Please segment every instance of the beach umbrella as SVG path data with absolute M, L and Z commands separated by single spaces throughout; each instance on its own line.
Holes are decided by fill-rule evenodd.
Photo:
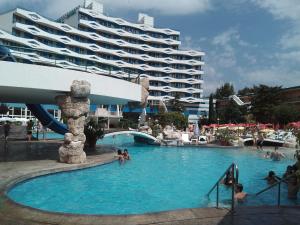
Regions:
M 274 130 L 273 129 L 265 128 L 266 129 L 261 129 L 260 132 L 265 133 L 273 132 Z
M 229 127 L 225 126 L 221 126 L 217 128 L 220 130 L 223 129 L 227 129 Z

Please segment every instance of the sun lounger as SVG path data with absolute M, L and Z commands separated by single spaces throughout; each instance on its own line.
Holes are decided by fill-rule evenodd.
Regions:
M 185 133 L 183 133 L 182 136 L 182 142 L 185 144 L 190 144 L 191 142 L 189 139 L 189 134 Z

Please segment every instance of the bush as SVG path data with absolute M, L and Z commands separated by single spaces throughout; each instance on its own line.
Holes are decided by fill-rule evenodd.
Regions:
M 97 140 L 103 138 L 104 134 L 104 120 L 96 117 L 89 117 L 87 120 L 87 121 L 84 128 L 84 133 L 86 137 L 86 144 L 90 150 L 95 150 L 96 148 L 96 144 Z
M 122 118 L 121 120 L 120 118 L 119 127 L 125 129 L 131 128 L 136 129 L 137 129 L 138 125 L 137 123 L 131 120 Z
M 188 121 L 186 117 L 181 113 L 177 112 L 168 112 L 166 113 L 160 113 L 158 116 L 159 123 L 164 127 L 167 125 L 171 125 L 172 124 L 178 129 L 183 129 L 188 126 Z

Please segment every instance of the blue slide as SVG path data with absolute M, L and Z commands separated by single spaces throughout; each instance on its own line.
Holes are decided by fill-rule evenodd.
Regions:
M 48 128 L 55 132 L 63 135 L 68 132 L 67 126 L 65 124 L 61 123 L 54 118 L 49 112 L 40 105 L 38 104 L 26 104 L 27 107 L 37 119 L 41 122 L 43 126 Z
M 46 110 L 40 105 L 38 104 L 26 104 L 27 107 L 32 113 L 42 124 L 44 126 L 52 130 L 57 133 L 64 135 L 68 130 L 66 125 L 58 121 Z M 3 46 L 0 45 L 0 60 L 7 61 L 16 62 L 16 60 L 7 47 Z

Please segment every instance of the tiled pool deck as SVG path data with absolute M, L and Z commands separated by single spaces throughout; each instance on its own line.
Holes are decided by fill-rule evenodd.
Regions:
M 45 212 L 16 204 L 5 196 L 5 190 L 12 184 L 31 177 L 55 172 L 72 170 L 82 168 L 109 163 L 115 160 L 114 153 L 104 153 L 99 155 L 89 156 L 86 163 L 79 165 L 71 165 L 59 163 L 54 160 L 42 160 L 26 161 L 0 162 L 0 224 L 3 225 L 93 225 L 115 225 L 119 224 L 126 225 L 149 224 L 156 224 L 175 225 L 184 224 L 191 225 L 196 224 L 223 225 L 227 224 L 244 225 L 293 225 L 300 224 L 300 207 L 239 207 L 233 215 L 226 209 L 207 208 L 189 209 L 139 215 L 117 216 L 101 215 L 97 216 L 77 215 L 54 213 Z

